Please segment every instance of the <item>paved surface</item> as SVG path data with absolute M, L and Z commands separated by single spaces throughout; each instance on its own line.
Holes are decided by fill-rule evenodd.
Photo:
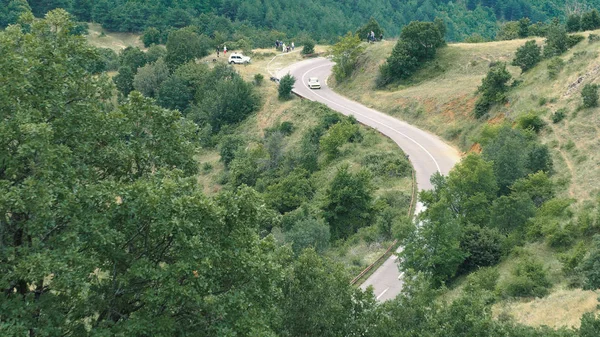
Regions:
M 358 121 L 379 131 L 393 140 L 408 155 L 416 173 L 416 179 L 419 190 L 431 189 L 430 176 L 438 171 L 446 176 L 450 170 L 460 159 L 460 155 L 458 151 L 444 142 L 439 137 L 410 125 L 404 122 L 350 100 L 336 93 L 327 86 L 326 82 L 334 62 L 324 58 L 317 58 L 296 63 L 277 72 L 276 76 L 280 78 L 290 72 L 296 79 L 294 92 L 308 99 L 320 102 L 345 115 L 353 115 Z M 375 295 L 379 301 L 383 301 L 394 298 L 400 293 L 402 286 L 401 276 L 396 263 L 397 257 L 393 255 L 363 283 L 362 288 L 373 286 Z M 307 87 L 307 81 L 309 77 L 319 77 L 322 89 L 312 90 Z M 421 205 L 417 205 L 417 213 L 419 212 Z

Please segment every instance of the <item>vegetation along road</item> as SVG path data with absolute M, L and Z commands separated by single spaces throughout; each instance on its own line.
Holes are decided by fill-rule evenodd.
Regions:
M 430 176 L 437 172 L 447 175 L 450 170 L 460 159 L 460 155 L 458 151 L 436 136 L 397 119 L 348 99 L 336 93 L 327 86 L 327 80 L 334 63 L 324 58 L 317 58 L 296 63 L 278 72 L 276 77 L 280 78 L 289 72 L 297 79 L 293 92 L 308 99 L 320 102 L 345 115 L 353 115 L 358 121 L 379 131 L 393 140 L 408 155 L 416 173 L 416 179 L 419 190 L 431 189 Z M 395 261 L 397 257 L 393 255 L 382 266 L 367 279 L 362 288 L 372 285 L 377 299 L 381 301 L 394 298 L 400 293 L 402 285 L 398 268 Z M 315 90 L 308 89 L 307 82 L 309 77 L 318 77 L 321 82 L 321 89 Z

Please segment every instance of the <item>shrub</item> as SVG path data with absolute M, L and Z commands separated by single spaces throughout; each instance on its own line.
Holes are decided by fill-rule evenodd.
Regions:
M 519 66 L 523 72 L 524 72 L 534 67 L 541 59 L 541 47 L 537 45 L 535 40 L 531 40 L 526 42 L 523 46 L 519 47 L 516 52 L 515 57 L 512 62 L 512 66 Z
M 279 86 L 278 90 L 279 98 L 285 100 L 289 100 L 291 97 L 291 93 L 296 80 L 293 76 L 288 73 L 280 79 Z
M 557 23 L 556 24 L 552 24 L 548 30 L 543 51 L 546 58 L 560 55 L 570 48 L 569 46 L 573 41 L 568 38 L 565 27 Z
M 327 133 L 320 140 L 320 146 L 321 150 L 327 154 L 329 158 L 333 158 L 338 155 L 340 147 L 344 144 L 349 141 L 351 137 L 359 131 L 359 126 L 355 124 L 352 124 L 346 121 L 338 123 L 331 127 Z
M 314 247 L 317 252 L 322 253 L 328 248 L 330 239 L 330 233 L 329 226 L 322 221 L 312 218 L 297 221 L 289 231 L 285 233 L 285 239 L 292 244 L 292 248 L 295 254 L 300 254 L 303 249 L 310 247 Z
M 555 124 L 560 122 L 561 121 L 567 116 L 568 112 L 566 108 L 560 108 L 562 109 L 558 109 L 555 113 L 552 114 L 552 122 L 555 123 Z
M 535 112 L 530 112 L 526 114 L 519 117 L 517 121 L 518 126 L 525 130 L 531 130 L 537 133 L 541 131 L 546 124 Z
M 556 56 L 551 59 L 548 64 L 548 75 L 549 79 L 556 79 L 561 70 L 564 68 L 564 62 L 560 57 Z
M 567 38 L 567 44 L 568 48 L 572 48 L 573 47 L 585 39 L 585 37 L 581 35 L 569 35 Z
M 392 152 L 378 152 L 376 153 L 370 153 L 364 157 L 361 163 L 377 176 L 394 177 L 406 177 L 410 175 L 412 171 L 411 165 L 406 159 L 399 156 Z
M 596 34 L 590 34 L 588 37 L 589 43 L 592 43 L 600 41 L 600 36 Z
M 547 273 L 542 264 L 531 259 L 526 259 L 518 263 L 514 269 L 510 278 L 507 279 L 500 287 L 500 291 L 504 296 L 519 297 L 542 297 L 548 294 L 551 284 L 547 277 Z
M 303 48 L 301 53 L 304 55 L 307 55 L 314 54 L 314 52 L 315 42 L 311 40 L 308 40 L 304 42 Z
M 499 273 L 497 269 L 489 267 L 484 267 L 486 268 L 481 268 L 467 277 L 467 289 L 472 290 L 481 290 L 492 291 L 496 288 L 499 277 Z
M 254 84 L 257 86 L 261 86 L 263 82 L 264 78 L 264 76 L 262 74 L 258 73 L 254 75 Z
M 591 108 L 599 106 L 598 105 L 598 85 L 594 84 L 586 84 L 582 90 L 581 95 L 582 95 L 583 103 L 583 107 L 587 108 Z

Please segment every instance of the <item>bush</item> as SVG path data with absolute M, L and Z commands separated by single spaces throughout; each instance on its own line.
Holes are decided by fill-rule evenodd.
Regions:
M 506 280 L 504 284 L 500 285 L 500 291 L 504 296 L 517 297 L 542 297 L 548 294 L 551 284 L 547 277 L 547 273 L 542 264 L 531 259 L 526 259 L 518 263 L 514 269 L 511 277 Z
M 341 122 L 343 123 L 338 123 L 331 127 L 327 133 L 320 140 L 320 146 L 321 150 L 327 154 L 330 159 L 336 157 L 339 152 L 339 148 L 347 142 L 348 142 L 353 135 L 359 132 L 359 126 L 355 124 L 352 124 L 347 121 Z
M 585 37 L 581 35 L 569 35 L 567 38 L 567 44 L 568 48 L 572 48 L 573 47 L 585 39 Z
M 258 73 L 254 75 L 254 84 L 257 86 L 261 86 L 263 82 L 264 78 L 264 76 L 262 74 Z
M 586 84 L 582 90 L 581 95 L 582 95 L 583 103 L 583 107 L 587 108 L 591 108 L 599 106 L 598 105 L 598 98 L 599 100 L 598 91 L 598 85 L 594 84 Z
M 279 98 L 285 100 L 289 100 L 291 97 L 291 93 L 296 80 L 293 76 L 288 73 L 280 79 L 279 86 L 278 90 Z
M 568 112 L 566 108 L 562 108 L 553 113 L 552 116 L 552 122 L 555 123 L 555 124 L 560 122 L 561 121 L 567 116 Z
M 561 70 L 564 68 L 564 62 L 560 57 L 556 56 L 551 59 L 548 64 L 548 75 L 549 79 L 556 79 Z
M 541 47 L 537 45 L 535 40 L 531 40 L 526 42 L 523 46 L 519 47 L 516 52 L 515 57 L 512 62 L 512 66 L 519 66 L 523 72 L 524 72 L 534 67 L 541 59 Z
M 308 40 L 303 43 L 303 48 L 301 53 L 304 55 L 308 55 L 316 53 L 315 52 L 314 48 L 315 46 L 315 42 L 311 40 Z
M 543 129 L 546 124 L 535 112 L 530 112 L 526 114 L 519 117 L 517 121 L 518 126 L 525 130 L 531 130 L 538 133 Z
M 399 156 L 393 152 L 380 152 L 376 153 L 369 153 L 362 159 L 361 163 L 377 176 L 394 177 L 408 177 L 412 172 L 412 168 L 408 160 Z
M 596 34 L 590 34 L 588 37 L 589 43 L 592 43 L 600 41 L 600 36 Z
M 295 254 L 299 254 L 306 248 L 313 247 L 317 252 L 322 253 L 328 248 L 331 234 L 328 226 L 323 221 L 312 218 L 297 221 L 289 231 L 285 233 L 285 239 L 292 244 L 292 248 Z

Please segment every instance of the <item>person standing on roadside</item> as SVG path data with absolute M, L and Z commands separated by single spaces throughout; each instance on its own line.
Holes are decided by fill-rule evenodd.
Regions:
M 295 50 L 295 45 L 293 41 L 291 44 L 291 47 L 292 51 Z
M 227 51 L 227 49 L 226 45 L 224 45 L 223 50 L 224 55 L 226 55 Z
M 217 57 L 220 57 L 220 47 L 218 46 L 217 45 L 216 50 Z

